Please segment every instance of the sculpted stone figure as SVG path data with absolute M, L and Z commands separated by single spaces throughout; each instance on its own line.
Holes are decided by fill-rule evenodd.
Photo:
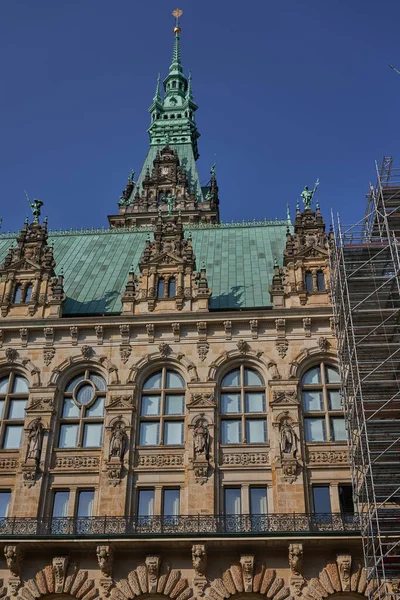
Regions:
M 280 432 L 280 449 L 282 454 L 292 454 L 295 456 L 297 452 L 297 436 L 293 428 L 289 422 L 287 418 L 282 421 Z
M 44 432 L 44 428 L 39 417 L 32 422 L 29 429 L 28 438 L 27 459 L 33 459 L 37 463 L 39 462 Z
M 301 570 L 303 558 L 303 548 L 302 544 L 289 544 L 289 564 L 291 571 L 293 575 L 298 576 L 301 574 Z
M 118 421 L 118 422 L 114 424 L 110 439 L 109 458 L 117 457 L 122 461 L 124 455 L 126 450 L 126 446 L 127 438 L 125 430 L 125 425 L 122 421 Z
M 200 457 L 203 457 L 208 460 L 209 452 L 209 435 L 207 422 L 203 418 L 197 422 L 195 427 L 193 431 L 193 438 L 194 454 L 196 460 Z

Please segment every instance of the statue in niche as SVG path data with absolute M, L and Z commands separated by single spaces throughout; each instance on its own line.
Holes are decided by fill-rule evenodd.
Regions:
M 124 455 L 126 450 L 126 446 L 127 438 L 125 430 L 125 424 L 121 421 L 117 421 L 114 425 L 112 431 L 110 441 L 109 454 L 109 458 L 118 458 L 122 461 Z
M 41 451 L 44 432 L 44 428 L 40 418 L 40 417 L 31 422 L 29 429 L 28 438 L 27 459 L 33 459 L 37 463 L 39 462 L 40 458 Z
M 297 435 L 287 417 L 281 422 L 280 433 L 280 449 L 282 455 L 291 454 L 296 457 L 298 441 Z
M 208 425 L 205 419 L 200 419 L 196 424 L 193 432 L 193 436 L 194 458 L 196 459 L 204 457 L 207 461 L 209 456 L 209 446 L 210 438 L 208 429 Z

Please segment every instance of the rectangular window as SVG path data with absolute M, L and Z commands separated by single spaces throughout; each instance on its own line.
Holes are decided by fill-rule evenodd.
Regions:
M 240 394 L 236 393 L 225 393 L 221 395 L 221 410 L 222 414 L 236 414 L 241 412 L 241 398 Z
M 330 490 L 329 486 L 313 486 L 312 490 L 313 492 L 313 500 L 314 512 L 318 514 L 331 514 Z
M 225 488 L 225 515 L 241 515 L 241 488 Z
M 55 491 L 53 499 L 53 503 L 52 518 L 62 518 L 68 515 L 69 491 Z
M 0 494 L 0 518 L 6 518 L 8 514 L 9 507 L 11 495 L 11 491 L 1 491 Z
M 221 428 L 222 444 L 236 444 L 241 443 L 242 439 L 241 430 L 241 426 L 242 424 L 240 420 L 223 420 L 221 423 Z
M 84 491 L 80 491 L 79 493 L 77 511 L 77 517 L 91 517 L 93 514 L 94 490 L 88 490 Z
M 4 418 L 3 417 L 3 414 L 4 410 L 5 400 L 0 400 L 0 419 Z
M 148 396 L 142 396 L 142 416 L 160 416 L 161 397 L 154 395 L 150 395 Z
M 8 417 L 10 419 L 24 419 L 25 417 L 25 409 L 27 402 L 26 400 L 22 399 L 13 399 L 10 403 L 10 407 Z
M 180 489 L 165 489 L 163 493 L 163 526 L 166 527 L 172 526 L 173 528 L 179 524 L 180 506 Z
M 265 403 L 265 394 L 261 392 L 250 392 L 245 394 L 245 411 L 248 413 L 261 413 L 266 411 Z
M 329 410 L 342 410 L 341 399 L 339 390 L 328 390 L 328 400 Z
M 104 415 L 104 397 L 99 397 L 94 403 L 91 407 L 86 409 L 86 417 L 90 418 L 93 417 L 103 417 Z
M 184 432 L 183 422 L 179 421 L 166 421 L 164 424 L 164 445 L 183 445 L 183 430 Z
M 138 497 L 138 517 L 150 517 L 154 515 L 154 490 L 150 489 L 146 490 L 140 490 Z
M 324 418 L 305 418 L 304 420 L 306 441 L 312 442 L 326 441 L 326 424 Z
M 184 395 L 167 395 L 165 399 L 166 400 L 165 411 L 165 415 L 182 415 L 184 411 Z
M 5 430 L 5 434 L 3 448 L 6 449 L 19 449 L 21 445 L 23 429 L 23 425 L 8 425 Z
M 63 448 L 76 447 L 77 443 L 78 429 L 78 424 L 62 424 L 60 429 L 59 448 Z
M 256 488 L 250 488 L 250 511 L 251 515 L 263 515 L 267 514 L 267 488 L 260 488 L 254 487 Z
M 347 438 L 346 433 L 345 422 L 344 418 L 338 417 L 331 417 L 330 421 L 331 425 L 331 429 L 332 439 L 335 441 L 346 441 Z
M 303 399 L 303 408 L 305 412 L 314 411 L 323 411 L 323 396 L 321 391 L 303 391 L 302 397 Z
M 84 425 L 83 447 L 100 447 L 102 439 L 103 423 L 88 423 Z
M 72 398 L 65 398 L 64 401 L 63 407 L 62 418 L 79 418 L 80 414 L 80 410 L 79 408 L 75 403 Z
M 266 419 L 246 419 L 246 442 L 250 444 L 261 443 L 265 443 L 267 440 Z
M 140 425 L 140 439 L 139 444 L 143 446 L 154 445 L 159 445 L 159 422 L 142 422 Z
M 350 514 L 350 515 L 354 514 L 353 490 L 351 485 L 340 485 L 339 488 L 339 499 L 341 512 L 345 514 Z

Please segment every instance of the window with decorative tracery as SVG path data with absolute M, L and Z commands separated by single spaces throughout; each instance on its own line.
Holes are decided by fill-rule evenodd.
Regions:
M 184 433 L 185 383 L 181 376 L 175 372 L 164 367 L 163 369 L 150 376 L 144 383 L 141 399 L 139 443 L 142 446 L 167 445 L 184 445 Z
M 309 442 L 342 441 L 346 441 L 346 435 L 345 424 L 341 402 L 340 393 L 340 380 L 338 371 L 333 367 L 322 362 L 320 364 L 309 369 L 302 377 L 302 402 L 304 417 L 305 440 Z
M 6 449 L 19 449 L 21 444 L 25 415 L 25 410 L 28 402 L 29 390 L 29 385 L 27 380 L 23 377 L 15 373 L 11 373 L 0 379 L 0 417 L 1 421 L 0 432 L 0 447 Z
M 107 386 L 103 377 L 86 369 L 84 372 L 71 379 L 65 389 L 61 415 L 58 448 L 80 447 L 100 447 L 102 442 L 104 409 Z
M 221 383 L 220 404 L 221 444 L 237 444 L 241 443 L 258 444 L 267 442 L 267 428 L 266 405 L 265 384 L 263 379 L 257 372 L 242 365 L 225 375 Z

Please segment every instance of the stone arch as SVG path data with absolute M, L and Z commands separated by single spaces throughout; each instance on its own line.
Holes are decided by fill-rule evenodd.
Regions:
M 19 370 L 24 377 L 30 376 L 31 387 L 40 387 L 41 383 L 40 373 L 40 369 L 34 365 L 30 359 L 23 359 L 19 360 L 16 358 L 11 361 L 10 360 L 0 359 L 0 371 L 8 372 L 8 373 L 15 370 Z
M 163 596 L 172 600 L 187 600 L 193 596 L 193 592 L 186 579 L 182 578 L 181 571 L 177 569 L 172 569 L 165 563 L 160 564 L 160 560 L 158 556 L 147 556 L 145 564 L 138 565 L 135 570 L 131 571 L 126 578 L 117 582 L 116 586 L 112 588 L 110 593 L 112 600 L 132 600 L 137 597 L 147 594 L 155 594 Z
M 68 565 L 67 557 L 53 558 L 53 564 L 47 566 L 36 574 L 35 577 L 25 582 L 23 587 L 18 592 L 18 600 L 36 600 L 39 598 L 52 596 L 56 594 L 62 596 L 82 599 L 87 600 L 100 600 L 98 590 L 96 589 L 94 580 L 88 578 L 88 571 L 79 569 L 75 564 Z
M 212 600 L 221 600 L 246 593 L 259 594 L 264 596 L 268 596 L 268 600 L 284 600 L 290 596 L 290 588 L 284 585 L 284 579 L 276 577 L 276 569 L 268 569 L 262 564 L 254 565 L 252 556 L 241 557 L 240 564 L 234 564 L 223 573 L 221 578 L 218 578 L 211 582 L 210 586 L 206 591 L 206 597 Z
M 87 359 L 80 355 L 75 355 L 66 359 L 56 367 L 53 369 L 48 386 L 51 387 L 55 386 L 61 390 L 67 382 L 69 378 L 73 377 L 74 373 L 86 368 L 92 368 L 96 369 L 107 379 L 107 375 L 113 372 L 108 365 L 109 360 L 104 357 L 99 357 L 99 360 Z M 109 383 L 119 383 L 118 378 L 118 372 L 115 366 L 117 381 L 110 380 Z
M 294 360 L 290 362 L 289 373 L 289 379 L 299 379 L 303 372 L 315 362 L 317 358 L 324 359 L 328 362 L 331 362 L 335 366 L 337 366 L 337 356 L 334 350 L 327 350 L 323 353 L 319 347 L 318 348 L 304 349 L 296 356 Z
M 266 383 L 268 380 L 268 373 L 270 374 L 270 378 L 278 378 L 273 376 L 271 369 L 272 363 L 276 368 L 276 363 L 266 357 L 263 357 L 263 351 L 253 351 L 248 347 L 245 352 L 242 352 L 237 349 L 224 352 L 214 361 L 210 364 L 207 377 L 207 381 L 216 381 L 218 376 L 226 373 L 230 367 L 234 368 L 235 365 L 240 364 L 244 361 L 250 366 L 254 366 L 257 370 L 261 370 L 261 373 Z
M 170 366 L 178 371 L 184 378 L 190 382 L 195 382 L 199 381 L 196 366 L 182 353 L 178 354 L 170 350 L 167 354 L 159 352 L 148 354 L 131 367 L 126 383 L 136 383 L 141 384 L 155 367 Z
M 303 588 L 302 595 L 308 600 L 323 600 L 337 594 L 343 593 L 348 593 L 356 598 L 361 596 L 372 597 L 376 586 L 373 581 L 367 584 L 365 569 L 359 564 L 352 566 L 352 562 L 351 555 L 338 555 L 336 561 L 329 562 L 324 569 L 320 572 L 318 577 L 313 578 L 306 582 L 306 587 Z M 348 570 L 343 569 L 342 558 L 347 559 L 349 566 Z

